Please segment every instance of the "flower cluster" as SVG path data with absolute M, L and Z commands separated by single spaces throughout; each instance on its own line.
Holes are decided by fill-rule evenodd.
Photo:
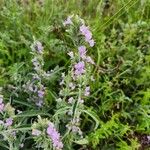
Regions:
M 8 106 L 11 107 L 8 103 L 6 106 L 3 102 L 3 95 L 0 95 L 0 113 L 4 114 L 2 113 L 7 112 L 8 108 Z M 13 124 L 13 120 L 10 116 L 9 118 L 6 118 L 5 121 L 1 120 L 0 119 L 0 124 L 4 126 L 6 128 L 12 125 Z M 13 108 L 12 107 L 12 109 L 13 109 Z
M 30 101 L 33 101 L 38 107 L 42 107 L 44 103 L 44 97 L 46 88 L 45 87 L 42 82 L 43 78 L 45 79 L 46 78 L 50 76 L 50 73 L 48 72 L 46 73 L 43 69 L 43 64 L 44 66 L 43 59 L 43 47 L 41 43 L 42 42 L 36 41 L 31 45 L 31 46 L 33 58 L 31 61 L 32 61 L 34 67 L 34 71 L 32 75 L 32 79 L 27 81 L 26 84 L 23 85 L 23 88 L 26 90 L 24 91 L 30 95 L 31 96 L 27 99 Z
M 75 75 L 77 75 L 77 76 L 82 74 L 85 73 L 85 63 L 82 61 L 79 62 L 74 65 L 75 71 Z
M 81 34 L 85 36 L 85 41 L 89 43 L 90 47 L 93 47 L 95 44 L 95 42 L 92 38 L 92 34 L 90 30 L 89 31 L 89 27 L 88 27 L 83 24 L 82 25 L 81 27 L 80 25 L 80 30 Z
M 48 125 L 47 132 L 48 136 L 51 138 L 53 145 L 53 147 L 57 150 L 61 150 L 63 148 L 63 144 L 60 139 L 60 135 L 56 129 L 55 130 L 54 124 L 50 122 Z
M 39 73 L 42 71 L 43 63 L 43 55 L 42 57 L 43 51 L 43 47 L 41 42 L 37 41 L 35 41 L 31 46 L 33 56 L 34 56 L 32 60 L 33 65 L 35 70 Z
M 82 37 L 78 35 L 82 34 L 84 36 L 85 40 L 82 44 L 75 43 L 80 46 L 76 47 L 76 51 L 72 51 L 68 52 L 68 56 L 69 55 L 71 60 L 70 71 L 68 71 L 68 74 L 62 74 L 62 79 L 60 83 L 61 87 L 62 85 L 62 89 L 60 92 L 60 97 L 65 97 L 63 98 L 58 98 L 57 101 L 57 105 L 61 107 L 61 105 L 67 105 L 69 109 L 67 111 L 67 118 L 66 124 L 67 130 L 73 134 L 78 136 L 79 135 L 82 139 L 83 135 L 82 132 L 80 128 L 81 120 L 81 116 L 80 118 L 83 108 L 84 110 L 84 102 L 86 98 L 86 97 L 90 96 L 90 88 L 89 83 L 90 81 L 94 81 L 93 77 L 91 74 L 91 69 L 94 62 L 91 57 L 87 55 L 87 51 L 86 42 L 90 43 L 90 47 L 93 47 L 95 43 L 93 39 L 92 38 L 92 34 L 89 29 L 89 27 L 84 26 L 84 22 L 79 19 L 80 20 L 79 25 L 82 24 L 79 28 L 79 33 L 81 34 L 78 34 L 77 33 L 77 38 L 81 38 Z M 70 17 L 67 21 L 68 25 L 72 25 L 74 23 L 73 22 Z M 73 31 L 69 32 L 72 33 Z M 80 41 L 82 40 L 77 40 Z
M 12 126 L 14 123 L 13 116 L 14 118 L 15 112 L 14 113 L 15 109 L 9 104 L 10 103 L 4 104 L 3 99 L 4 101 L 3 97 L 4 96 L 0 94 L 0 131 L 2 131 L 1 134 L 3 139 L 4 139 L 10 142 L 10 141 L 14 141 L 15 138 L 16 140 L 16 131 L 12 130 L 13 129 L 13 126 Z M 10 132 L 9 129 L 10 129 L 11 129 Z M 7 129 L 7 132 L 4 131 L 6 131 Z
M 59 134 L 54 125 L 54 124 L 46 119 L 42 119 L 39 115 L 38 118 L 39 116 L 38 122 L 33 124 L 32 129 L 32 135 L 35 136 L 35 140 L 39 138 L 41 136 L 45 136 L 45 138 L 47 138 L 51 141 L 51 145 L 49 145 L 53 147 L 53 149 L 58 150 L 62 150 L 63 146 L 63 144 L 60 137 L 60 132 Z M 44 147 L 45 147 L 45 145 L 41 146 Z M 47 147 L 49 147 L 48 145 Z M 42 129 L 44 130 L 41 130 Z

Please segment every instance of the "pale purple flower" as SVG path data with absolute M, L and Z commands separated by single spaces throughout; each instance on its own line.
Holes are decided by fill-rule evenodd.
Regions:
M 92 33 L 88 30 L 87 29 L 85 36 L 85 41 L 88 42 L 92 39 Z
M 85 36 L 85 41 L 89 43 L 90 47 L 93 47 L 95 43 L 93 39 L 92 38 L 92 34 L 88 27 L 84 25 L 82 25 L 81 27 L 80 25 L 80 30 L 81 34 Z
M 39 136 L 41 133 L 41 131 L 36 129 L 33 129 L 32 131 L 32 135 L 37 136 Z
M 43 51 L 43 47 L 41 43 L 42 42 L 36 41 L 31 45 L 31 48 L 34 53 L 35 51 L 41 54 Z
M 80 46 L 78 49 L 79 53 L 81 58 L 85 59 L 86 55 L 86 47 L 84 46 Z
M 7 118 L 6 121 L 5 126 L 7 127 L 12 125 L 13 123 L 13 119 L 11 118 Z
M 92 47 L 95 45 L 95 41 L 92 39 L 88 41 L 91 48 Z
M 43 105 L 43 100 L 38 100 L 38 102 L 36 102 L 36 104 L 38 107 L 42 107 Z
M 91 41 L 92 35 L 92 34 L 87 26 L 83 25 L 81 26 L 80 27 L 81 34 L 85 36 L 85 40 L 88 42 L 90 39 Z
M 90 94 L 90 87 L 88 85 L 85 89 L 84 95 L 87 96 L 91 95 Z
M 148 141 L 150 141 L 150 135 L 147 136 Z
M 38 90 L 38 96 L 41 98 L 43 98 L 45 93 L 43 90 Z
M 80 75 L 84 73 L 85 71 L 85 65 L 83 61 L 80 62 L 76 63 L 78 64 L 75 64 L 74 68 L 75 66 L 75 75 Z
M 72 20 L 70 19 L 73 17 L 69 16 L 68 17 L 64 22 L 63 24 L 64 26 L 72 24 Z
M 36 70 L 40 70 L 41 66 L 39 62 L 35 56 L 32 60 L 31 60 L 34 66 L 35 71 Z
M 40 65 L 39 64 L 39 63 L 36 57 L 35 57 L 30 61 L 32 61 L 34 66 Z
M 87 26 L 83 25 L 81 26 L 80 27 L 80 31 L 82 35 L 85 35 L 89 30 L 89 28 Z
M 35 49 L 40 53 L 42 53 L 43 49 L 42 43 L 38 41 L 37 41 L 35 45 Z
M 55 128 L 53 123 L 49 123 L 48 125 L 47 132 L 48 136 L 51 138 L 53 146 L 56 150 L 61 150 L 63 148 L 63 144 L 60 139 L 60 135 L 56 129 Z

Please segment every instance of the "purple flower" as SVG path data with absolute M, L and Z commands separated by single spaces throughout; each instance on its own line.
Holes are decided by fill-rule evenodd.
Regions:
M 85 93 L 84 94 L 85 96 L 89 96 L 90 94 L 90 87 L 89 86 L 85 88 Z
M 93 47 L 95 43 L 93 39 L 92 38 L 92 34 L 88 27 L 85 26 L 85 25 L 81 25 L 83 26 L 80 26 L 80 30 L 81 34 L 85 36 L 85 41 L 89 43 L 90 47 Z
M 37 136 L 39 136 L 41 133 L 41 131 L 36 129 L 33 129 L 32 131 L 32 135 Z
M 42 107 L 43 103 L 43 100 L 38 100 L 38 102 L 36 102 L 36 104 L 38 107 Z
M 150 141 L 150 135 L 147 136 L 148 141 Z
M 86 34 L 89 30 L 89 28 L 87 26 L 83 25 L 81 26 L 80 27 L 80 31 L 82 35 L 86 35 Z
M 12 125 L 13 123 L 13 119 L 11 118 L 7 118 L 6 121 L 5 126 L 7 127 Z
M 80 62 L 76 63 L 78 64 L 75 64 L 74 68 L 75 66 L 75 75 L 80 75 L 84 73 L 85 71 L 85 65 L 83 61 Z
M 63 24 L 64 26 L 72 24 L 72 20 L 70 19 L 73 17 L 69 16 L 64 22 Z
M 60 135 L 56 129 L 54 128 L 54 124 L 53 123 L 49 123 L 47 130 L 47 133 L 50 138 L 51 138 L 53 145 L 54 148 L 58 150 L 61 150 L 63 148 L 63 144 L 60 139 Z
M 85 40 L 88 42 L 92 37 L 92 33 L 90 32 L 89 28 L 84 25 L 83 24 L 80 28 L 81 34 L 85 36 Z
M 33 66 L 34 64 L 34 69 L 36 70 L 40 70 L 41 66 L 39 62 L 35 56 L 32 60 Z
M 90 41 L 92 37 L 92 33 L 88 30 L 87 29 L 85 36 L 85 41 L 88 42 Z
M 92 39 L 88 41 L 91 48 L 92 47 L 95 45 L 95 41 Z
M 86 55 L 86 47 L 85 46 L 81 46 L 78 48 L 79 52 L 81 58 L 85 59 Z
M 43 97 L 45 93 L 43 90 L 39 90 L 38 92 L 38 96 L 41 98 L 43 98 Z
M 42 53 L 43 49 L 43 47 L 41 43 L 42 42 L 37 41 L 35 44 L 35 49 L 40 53 Z

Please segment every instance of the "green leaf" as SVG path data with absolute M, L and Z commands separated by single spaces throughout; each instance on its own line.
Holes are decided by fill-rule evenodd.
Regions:
M 83 112 L 89 115 L 95 122 L 96 123 L 95 126 L 94 130 L 96 130 L 98 127 L 100 123 L 100 120 L 96 113 L 91 110 L 81 110 L 81 112 Z
M 17 117 L 29 117 L 41 115 L 42 116 L 47 116 L 51 117 L 51 115 L 46 112 L 43 112 L 39 110 L 40 111 L 34 111 L 36 110 L 32 111 L 28 111 L 30 110 L 23 112 L 22 113 L 15 116 L 15 117 L 19 118 Z
M 83 139 L 76 141 L 74 141 L 76 144 L 83 145 L 89 144 L 89 142 L 87 138 L 83 138 Z

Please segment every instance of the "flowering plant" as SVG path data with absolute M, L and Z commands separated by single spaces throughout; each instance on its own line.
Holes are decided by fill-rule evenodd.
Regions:
M 62 142 L 60 139 L 60 135 L 55 128 L 53 123 L 46 120 L 39 119 L 38 123 L 33 124 L 32 136 L 34 134 L 37 145 L 46 149 L 51 146 L 51 145 L 48 146 L 45 142 L 47 138 L 47 135 L 50 139 L 54 149 L 60 149 L 70 147 L 71 149 L 72 142 L 80 143 L 82 141 L 88 142 L 85 139 L 85 133 L 84 135 L 81 128 L 82 120 L 82 114 L 87 113 L 87 111 L 84 104 L 89 96 L 91 91 L 90 86 L 90 82 L 94 82 L 94 78 L 92 74 L 93 65 L 95 64 L 91 57 L 87 53 L 88 47 L 93 47 L 95 43 L 92 38 L 92 34 L 88 27 L 84 24 L 83 20 L 76 16 L 74 17 L 72 16 L 67 18 L 67 19 L 64 23 L 65 28 L 68 35 L 74 34 L 77 27 L 78 31 L 76 38 L 78 42 L 74 44 L 76 45 L 72 50 L 67 53 L 70 58 L 70 64 L 69 69 L 67 73 L 62 73 L 62 78 L 59 84 L 61 88 L 57 99 L 56 100 L 57 103 L 55 112 L 53 116 L 53 121 L 61 132 Z M 45 130 L 41 131 L 40 122 L 43 129 Z

